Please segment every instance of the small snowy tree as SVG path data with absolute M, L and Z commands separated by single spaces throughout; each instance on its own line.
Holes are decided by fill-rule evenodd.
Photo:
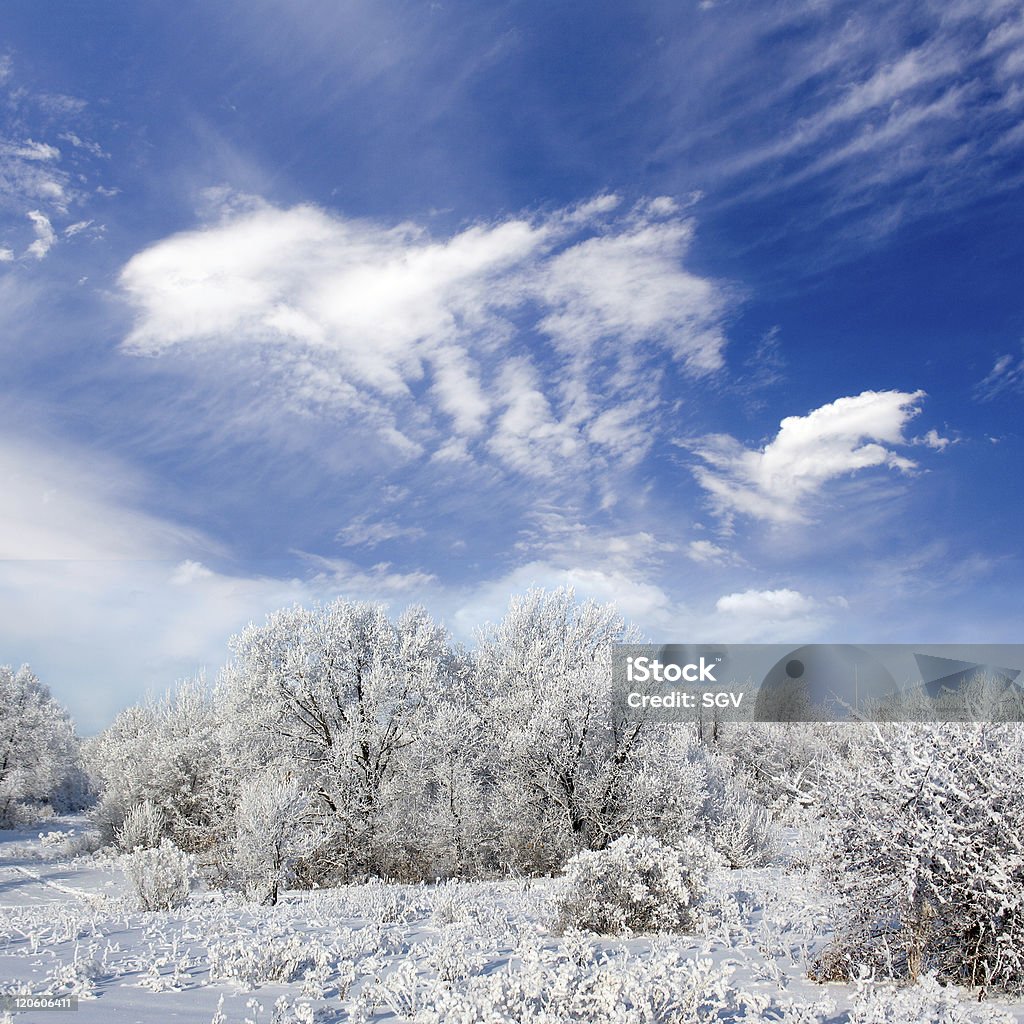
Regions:
M 44 806 L 54 806 L 58 810 L 71 810 L 69 797 L 77 791 L 80 799 L 85 789 L 78 781 L 81 775 L 77 740 L 69 715 L 52 697 L 48 688 L 24 665 L 16 672 L 7 666 L 0 666 L 0 828 L 7 828 L 34 818 Z
M 280 778 L 270 769 L 251 777 L 242 784 L 235 814 L 235 829 L 232 844 L 234 870 L 248 897 L 266 905 L 276 905 L 281 888 L 288 884 L 296 861 L 310 849 L 313 843 L 304 819 L 310 801 L 295 778 Z

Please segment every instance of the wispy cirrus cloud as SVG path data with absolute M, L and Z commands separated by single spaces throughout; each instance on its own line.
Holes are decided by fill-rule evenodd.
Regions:
M 366 569 L 342 560 L 306 558 L 306 571 L 288 576 L 211 568 L 206 562 L 224 562 L 227 548 L 202 532 L 156 512 L 152 482 L 115 459 L 81 446 L 46 444 L 0 434 L 0 473 L 5 485 L 0 511 L 0 663 L 28 661 L 57 688 L 86 733 L 106 725 L 117 712 L 147 689 L 159 692 L 183 676 L 207 667 L 213 674 L 227 657 L 226 639 L 252 619 L 259 620 L 272 608 L 326 600 L 342 591 L 353 599 L 395 600 L 399 605 L 422 599 L 437 579 L 432 573 L 413 569 L 400 570 L 382 562 Z
M 169 237 L 134 256 L 123 269 L 119 284 L 137 316 L 123 349 L 128 353 L 168 358 L 185 351 L 202 360 L 226 363 L 245 353 L 260 352 L 259 370 L 288 404 L 356 424 L 370 425 L 399 458 L 489 459 L 514 472 L 543 477 L 596 460 L 633 462 L 647 450 L 661 380 L 669 368 L 682 377 L 699 378 L 722 367 L 725 338 L 722 322 L 731 302 L 725 288 L 685 267 L 695 227 L 667 198 L 622 210 L 619 198 L 607 194 L 577 206 L 470 226 L 441 239 L 412 223 L 390 226 L 334 215 L 312 205 L 281 209 L 250 198 L 243 208 L 229 196 L 221 220 Z
M 739 564 L 743 561 L 735 552 L 715 542 L 705 539 L 697 539 L 690 542 L 685 549 L 686 557 L 695 563 L 709 565 L 726 565 Z
M 338 532 L 337 538 L 346 546 L 372 548 L 384 542 L 395 540 L 417 540 L 425 536 L 425 530 L 419 527 L 404 526 L 392 519 L 375 517 L 365 513 L 356 517 Z
M 144 489 L 140 481 L 116 462 L 86 449 L 70 446 L 55 450 L 50 446 L 0 435 L 0 476 L 5 482 L 5 496 L 0 505 L 0 560 L 123 561 L 180 558 L 189 552 L 214 550 L 214 545 L 194 531 L 174 524 L 141 508 Z
M 747 449 L 731 435 L 715 434 L 679 442 L 703 462 L 692 467 L 695 478 L 708 495 L 713 510 L 729 523 L 736 514 L 777 523 L 798 523 L 812 520 L 816 504 L 829 481 L 870 468 L 884 467 L 906 473 L 916 468 L 916 463 L 892 447 L 908 444 L 903 432 L 906 424 L 919 413 L 924 392 L 866 391 L 858 395 L 840 398 L 803 416 L 784 417 L 776 436 L 761 449 Z
M 1024 356 L 1016 357 L 1011 354 L 1002 354 L 997 358 L 988 374 L 974 386 L 974 396 L 981 401 L 990 401 L 1004 394 L 1024 391 Z
M 715 202 L 799 201 L 803 219 L 797 230 L 829 220 L 846 236 L 882 237 L 914 217 L 971 203 L 981 195 L 1018 187 L 1020 149 L 1019 108 L 1024 99 L 1024 40 L 1019 5 L 998 0 L 966 0 L 953 4 L 869 1 L 856 5 L 804 3 L 747 7 L 720 4 L 707 11 L 697 32 L 665 49 L 659 78 L 674 85 L 672 102 L 685 109 L 686 132 L 669 136 L 658 155 L 665 159 L 684 157 L 699 169 L 698 180 Z M 719 31 L 731 31 L 724 61 Z M 701 126 L 695 131 L 693 111 L 697 111 Z M 703 45 L 714 59 L 694 50 Z

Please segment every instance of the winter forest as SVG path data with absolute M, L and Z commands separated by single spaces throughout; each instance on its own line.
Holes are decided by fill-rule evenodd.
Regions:
M 565 589 L 529 591 L 465 650 L 419 606 L 391 618 L 384 606 L 347 602 L 278 611 L 230 639 L 230 659 L 216 679 L 182 681 L 161 698 L 124 710 L 102 734 L 80 741 L 68 716 L 29 668 L 0 668 L 0 981 L 7 1020 L 36 1020 L 32 997 L 75 998 L 81 1019 L 225 1022 L 613 1022 L 617 1024 L 991 1022 L 1024 1020 L 1024 739 L 1015 724 L 727 724 L 714 729 L 618 718 L 612 698 L 611 647 L 636 636 L 613 606 L 579 602 Z

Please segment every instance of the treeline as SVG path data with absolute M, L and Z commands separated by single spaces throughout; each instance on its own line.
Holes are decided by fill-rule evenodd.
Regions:
M 482 631 L 472 652 L 463 649 L 420 607 L 391 620 L 381 606 L 338 600 L 324 607 L 281 610 L 231 639 L 231 659 L 212 689 L 197 681 L 180 686 L 161 701 L 127 709 L 103 734 L 85 745 L 85 758 L 100 796 L 95 816 L 105 841 L 129 850 L 168 839 L 197 857 L 212 879 L 243 887 L 259 899 L 273 899 L 280 885 L 328 885 L 374 875 L 409 880 L 555 871 L 581 849 L 602 849 L 622 834 L 639 832 L 670 840 L 701 831 L 734 863 L 753 863 L 767 854 L 771 830 L 767 815 L 718 754 L 695 742 L 689 731 L 620 716 L 612 691 L 611 649 L 631 634 L 613 606 L 579 602 L 565 589 L 514 598 L 503 621 Z

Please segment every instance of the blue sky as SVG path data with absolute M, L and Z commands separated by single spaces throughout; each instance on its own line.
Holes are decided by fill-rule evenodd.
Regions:
M 13 0 L 0 39 L 0 454 L 0 662 L 29 662 L 91 732 L 123 706 L 202 668 L 215 675 L 231 633 L 280 605 L 345 597 L 425 604 L 465 640 L 527 586 L 573 584 L 579 595 L 613 601 L 653 639 L 680 641 L 1020 641 L 1024 288 L 1024 20 L 1017 4 L 988 0 L 929 3 L 264 3 L 67 5 L 59 11 Z

